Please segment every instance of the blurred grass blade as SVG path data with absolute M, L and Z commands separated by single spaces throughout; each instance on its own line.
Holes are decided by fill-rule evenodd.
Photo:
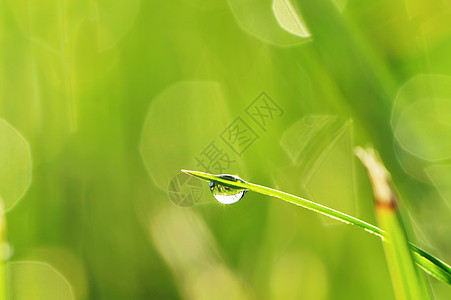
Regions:
M 373 225 L 356 218 L 300 197 L 295 196 L 278 190 L 255 184 L 247 182 L 233 181 L 211 174 L 197 171 L 183 170 L 181 171 L 185 173 L 202 179 L 211 182 L 222 184 L 229 187 L 251 191 L 261 194 L 278 198 L 291 203 L 314 211 L 340 221 L 350 224 L 356 225 L 371 233 L 384 238 L 386 233 L 381 229 Z M 428 273 L 440 280 L 451 285 L 451 267 L 445 263 L 420 249 L 410 243 L 410 249 L 414 254 L 415 262 Z
M 6 298 L 6 285 L 5 268 L 4 257 L 4 253 L 0 253 L 0 300 L 5 300 Z M 1 246 L 3 246 L 5 242 L 6 223 L 4 211 L 3 206 L 3 201 L 1 197 L 0 198 L 0 251 L 4 248 Z
M 378 221 L 381 227 L 385 232 L 385 239 L 384 248 L 395 294 L 397 299 L 430 299 L 429 291 L 421 275 L 417 271 L 409 247 L 407 235 L 395 200 L 396 196 L 391 186 L 390 175 L 373 149 L 369 149 L 365 150 L 360 147 L 356 149 L 356 153 L 366 168 L 369 176 L 372 187 L 375 200 L 376 210 Z

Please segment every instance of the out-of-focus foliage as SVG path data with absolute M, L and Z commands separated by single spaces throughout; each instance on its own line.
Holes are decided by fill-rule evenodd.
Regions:
M 2 201 L 2 209 L 7 210 L 12 208 L 20 199 L 24 195 L 30 184 L 31 180 L 31 155 L 28 143 L 26 141 L 18 132 L 5 121 L 0 119 L 0 142 L 2 155 L 0 157 L 0 193 Z
M 410 215 L 418 245 L 450 263 L 451 152 L 451 99 L 449 81 L 451 77 L 451 5 L 445 1 L 391 1 L 283 0 L 161 1 L 88 0 L 0 1 L 0 194 L 6 209 L 8 249 L 11 253 L 7 266 L 28 261 L 55 271 L 56 275 L 36 288 L 37 293 L 49 290 L 48 298 L 69 286 L 75 299 L 219 299 L 228 293 L 237 299 L 394 299 L 380 239 L 350 227 L 328 222 L 310 212 L 267 197 L 249 194 L 237 203 L 229 206 L 220 205 L 210 194 L 206 183 L 202 189 L 177 175 L 182 168 L 232 174 L 314 200 L 375 223 L 373 203 L 367 177 L 353 155 L 353 146 L 371 144 L 379 151 L 400 194 L 404 210 Z M 430 278 L 436 299 L 449 299 L 450 288 Z M 25 276 L 24 282 L 41 272 L 36 267 Z M 33 287 L 23 286 L 24 298 Z M 195 204 L 187 208 L 173 203 Z

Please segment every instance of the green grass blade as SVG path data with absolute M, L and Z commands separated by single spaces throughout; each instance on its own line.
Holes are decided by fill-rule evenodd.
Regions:
M 410 248 L 414 256 L 416 263 L 426 272 L 443 282 L 447 283 L 451 285 L 451 267 L 447 264 L 439 259 L 431 255 L 423 250 L 412 244 L 410 244 Z
M 422 279 L 418 275 L 415 266 L 413 256 L 409 250 L 408 241 L 406 237 L 405 230 L 394 206 L 377 205 L 376 209 L 379 223 L 381 227 L 385 229 L 385 239 L 384 248 L 388 266 L 392 280 L 394 290 L 397 299 L 426 299 L 430 298 L 428 289 Z
M 384 248 L 394 290 L 397 299 L 430 299 L 429 289 L 422 275 L 418 271 L 414 263 L 414 257 L 409 248 L 407 232 L 402 219 L 396 199 L 396 194 L 392 187 L 390 175 L 374 150 L 372 148 L 365 150 L 360 147 L 356 149 L 356 153 L 367 170 L 375 200 L 375 206 L 377 218 L 381 227 L 385 232 L 385 239 Z
M 309 200 L 286 193 L 275 189 L 247 182 L 231 181 L 212 174 L 197 171 L 183 170 L 181 171 L 187 174 L 194 176 L 207 181 L 222 184 L 233 188 L 246 189 L 261 194 L 278 198 L 291 203 L 314 211 L 340 221 L 361 227 L 366 231 L 374 234 L 383 238 L 385 236 L 385 232 L 376 226 L 328 207 L 316 203 Z M 440 260 L 411 244 L 409 244 L 410 249 L 413 253 L 416 262 L 423 270 L 440 280 L 451 285 L 451 267 L 444 262 Z

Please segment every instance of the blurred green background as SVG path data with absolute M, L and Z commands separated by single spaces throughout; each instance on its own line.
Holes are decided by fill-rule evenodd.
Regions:
M 290 192 L 375 223 L 372 195 L 367 176 L 352 152 L 355 145 L 374 146 L 391 172 L 418 246 L 451 263 L 451 5 L 450 1 L 256 0 L 191 1 L 87 0 L 1 0 L 0 7 L 0 192 L 6 211 L 8 245 L 2 247 L 7 263 L 8 289 L 19 299 L 394 299 L 393 292 L 380 239 L 358 229 L 330 221 L 311 212 L 278 200 L 249 193 L 238 204 L 222 205 L 209 194 L 208 185 L 179 175 L 181 169 L 237 174 L 246 180 Z M 451 299 L 451 288 L 429 277 L 436 299 Z

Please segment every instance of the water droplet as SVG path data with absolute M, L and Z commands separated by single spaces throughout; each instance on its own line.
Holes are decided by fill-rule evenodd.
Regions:
M 238 201 L 243 197 L 247 190 L 243 189 L 239 189 L 233 188 L 223 185 L 217 183 L 209 182 L 210 189 L 216 199 L 220 202 L 224 204 L 232 204 Z M 217 177 L 228 179 L 232 181 L 236 181 L 245 182 L 240 178 L 233 175 L 220 175 Z

